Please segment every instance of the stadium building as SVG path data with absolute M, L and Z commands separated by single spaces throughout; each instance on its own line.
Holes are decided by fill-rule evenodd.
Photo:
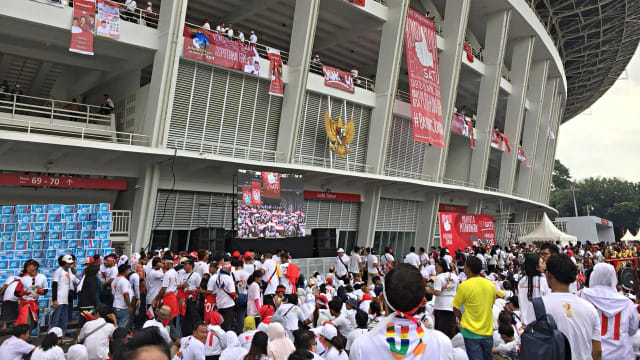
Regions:
M 151 10 L 120 7 L 120 20 L 111 17 L 112 31 L 93 38 L 93 56 L 69 51 L 72 35 L 81 32 L 86 20 L 76 22 L 71 0 L 10 0 L 0 5 L 0 81 L 7 79 L 7 93 L 0 94 L 0 199 L 2 204 L 110 203 L 113 215 L 112 239 L 127 252 L 152 245 L 182 250 L 206 247 L 217 250 L 241 247 L 286 248 L 303 257 L 334 255 L 336 247 L 373 246 L 379 253 L 386 245 L 403 255 L 411 245 L 426 247 L 440 242 L 438 211 L 456 211 L 494 216 L 497 241 L 506 241 L 511 235 L 510 225 L 537 221 L 543 212 L 556 213 L 548 204 L 552 170 L 560 124 L 582 112 L 607 91 L 623 71 L 638 45 L 640 2 L 628 0 L 372 0 L 356 1 L 334 0 L 151 0 Z M 238 170 L 266 171 L 303 176 L 305 238 L 235 240 Z M 409 8 L 435 20 L 444 147 L 414 141 L 404 34 Z M 253 73 L 185 56 L 185 24 L 198 29 L 207 18 L 213 28 L 224 23 L 242 31 L 248 43 L 252 30 L 258 38 Z M 353 120 L 346 158 L 331 149 L 325 124 L 325 112 L 333 119 Z M 321 63 L 348 72 L 356 66 L 352 92 L 326 85 Z M 268 49 L 280 49 L 284 96 L 270 95 L 271 75 Z M 104 93 L 114 101 L 114 112 L 103 111 Z M 96 13 L 97 27 L 108 23 Z

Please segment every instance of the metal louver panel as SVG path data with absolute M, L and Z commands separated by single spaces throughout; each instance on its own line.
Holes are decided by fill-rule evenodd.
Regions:
M 296 163 L 352 171 L 367 172 L 366 160 L 370 121 L 372 109 L 361 105 L 335 98 L 331 98 L 331 108 L 329 112 L 334 119 L 340 114 L 345 122 L 353 117 L 355 126 L 355 136 L 353 141 L 350 145 L 351 151 L 345 159 L 336 156 L 330 149 L 324 125 L 324 117 L 325 111 L 329 110 L 329 100 L 327 96 L 307 91 L 304 102 L 304 111 L 297 137 L 296 155 L 295 159 Z
M 376 227 L 376 231 L 416 231 L 416 227 L 419 201 L 415 201 L 399 199 L 381 198 L 377 216 Z
M 282 103 L 282 98 L 268 95 L 269 82 L 254 76 L 188 60 L 181 59 L 179 65 L 172 112 L 168 135 L 168 147 L 253 160 L 274 161 Z
M 335 201 L 329 201 L 304 199 L 304 208 L 306 216 L 306 229 L 309 230 L 317 228 L 336 228 L 340 230 L 346 230 L 357 231 L 359 223 L 361 203 L 357 202 Z
M 426 143 L 417 142 L 413 141 L 411 121 L 412 120 L 394 116 L 392 120 L 389 136 L 389 140 L 385 160 L 385 175 L 412 178 L 420 178 L 422 174 L 424 161 L 425 147 Z
M 188 230 L 202 227 L 209 228 L 220 228 L 231 229 L 232 223 L 234 194 L 176 191 L 160 190 L 157 197 L 154 216 L 153 230 Z

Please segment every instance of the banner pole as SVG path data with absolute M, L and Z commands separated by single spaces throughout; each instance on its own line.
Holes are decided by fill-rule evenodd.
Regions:
M 333 121 L 331 111 L 331 99 L 330 95 L 327 95 L 328 100 L 327 105 L 328 103 L 328 113 L 332 120 L 333 123 Z M 333 168 L 333 155 L 330 148 L 330 150 L 329 152 L 330 168 Z M 330 147 L 330 143 L 329 146 Z

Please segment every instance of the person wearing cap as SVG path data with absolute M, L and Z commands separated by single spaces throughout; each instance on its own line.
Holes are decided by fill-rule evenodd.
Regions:
M 206 30 L 211 30 L 210 22 L 209 19 L 205 19 L 203 25 L 201 27 Z
M 65 355 L 63 349 L 59 345 L 61 344 L 63 337 L 63 330 L 58 327 L 51 328 L 43 339 L 41 345 L 36 348 L 32 354 L 31 357 L 32 360 L 65 360 Z
M 59 266 L 54 273 L 52 277 L 52 306 L 54 310 L 52 315 L 51 322 L 52 325 L 62 329 L 63 334 L 66 332 L 68 320 L 70 299 L 73 305 L 72 298 L 73 293 L 69 289 L 79 284 L 80 280 L 77 278 L 73 259 L 71 255 L 64 255 L 58 259 Z
M 326 349 L 322 357 L 326 360 L 348 360 L 349 358 L 345 350 L 345 342 L 343 337 L 339 336 L 336 327 L 331 324 L 324 324 L 320 330 L 320 334 L 319 334 L 323 344 L 325 343 Z
M 256 44 L 258 42 L 258 38 L 254 31 L 252 29 L 250 32 L 249 40 L 251 44 Z
M 15 294 L 20 296 L 19 311 L 15 324 L 28 324 L 30 328 L 34 328 L 38 323 L 38 298 L 48 293 L 48 284 L 45 275 L 38 273 L 39 264 L 35 259 L 30 259 L 25 262 L 21 279 L 22 287 L 17 286 Z
M 335 263 L 335 273 L 339 280 L 343 280 L 346 284 L 349 280 L 348 268 L 349 270 L 350 258 L 345 253 L 344 248 L 339 248 L 337 251 L 337 255 Z
M 252 252 L 248 251 L 245 251 L 243 255 L 243 263 L 244 261 L 243 267 L 244 271 L 245 271 L 249 274 L 253 274 L 253 272 L 258 269 L 255 265 Z
M 128 326 L 129 314 L 133 312 L 133 308 L 131 302 L 133 295 L 133 291 L 127 276 L 130 270 L 130 266 L 127 264 L 123 264 L 118 267 L 118 275 L 111 284 L 111 288 L 114 300 L 113 303 L 114 313 L 116 317 L 118 327 L 126 328 Z
M 154 326 L 158 328 L 159 332 L 162 337 L 167 343 L 169 346 L 171 343 L 171 339 L 167 330 L 166 326 L 162 325 L 171 317 L 171 309 L 167 306 L 163 306 L 154 312 L 155 317 L 146 321 L 142 327 L 142 328 L 146 328 Z

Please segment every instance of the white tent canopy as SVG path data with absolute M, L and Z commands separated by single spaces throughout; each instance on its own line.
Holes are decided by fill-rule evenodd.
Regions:
M 624 241 L 632 241 L 636 240 L 636 239 L 627 228 L 625 235 L 619 240 Z
M 640 241 L 640 230 L 638 230 L 637 234 L 633 237 L 633 241 Z
M 545 242 L 553 242 L 560 241 L 562 246 L 566 245 L 570 242 L 575 244 L 577 241 L 577 237 L 562 232 L 554 225 L 545 213 L 543 213 L 543 219 L 535 229 L 528 235 L 519 237 L 519 242 L 522 243 Z

